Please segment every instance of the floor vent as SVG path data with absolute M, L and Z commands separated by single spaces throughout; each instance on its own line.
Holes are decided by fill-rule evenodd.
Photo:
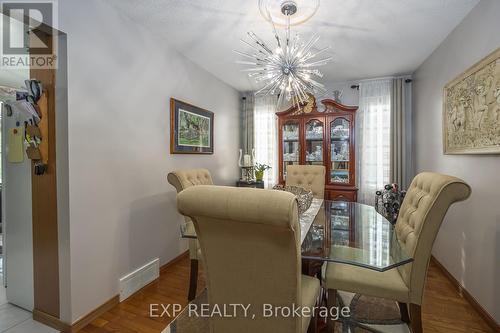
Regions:
M 126 299 L 139 290 L 159 277 L 159 259 L 157 258 L 132 272 L 121 278 L 119 282 L 120 290 L 120 302 Z

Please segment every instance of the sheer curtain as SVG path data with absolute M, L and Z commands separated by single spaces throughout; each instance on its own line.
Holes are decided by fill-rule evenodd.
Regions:
M 391 97 L 392 79 L 386 80 L 369 80 L 360 82 L 359 109 L 357 113 L 357 139 L 357 155 L 358 185 L 359 189 L 358 196 L 358 201 L 362 203 L 373 205 L 376 190 L 381 188 L 390 181 L 391 166 L 391 160 L 390 152 L 391 144 Z
M 266 164 L 272 167 L 264 173 L 264 180 L 266 188 L 270 188 L 276 184 L 278 168 L 277 161 L 277 118 L 275 114 L 276 110 L 276 97 L 272 96 L 265 96 L 261 97 L 256 97 L 254 103 L 254 143 L 256 163 Z

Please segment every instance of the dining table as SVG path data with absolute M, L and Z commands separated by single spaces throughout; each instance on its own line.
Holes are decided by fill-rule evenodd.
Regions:
M 382 272 L 407 264 L 413 261 L 412 257 L 406 252 L 399 241 L 395 230 L 395 226 L 372 206 L 355 202 L 314 199 L 309 208 L 299 217 L 303 274 L 316 275 L 320 270 L 324 262 L 334 262 L 358 266 Z M 192 222 L 181 224 L 181 238 L 197 238 Z
M 299 216 L 302 268 L 302 273 L 307 275 L 320 277 L 324 263 L 331 262 L 357 266 L 382 272 L 413 262 L 412 258 L 404 249 L 398 239 L 395 229 L 395 225 L 378 212 L 373 206 L 355 202 L 314 199 L 309 208 Z M 169 324 L 163 333 L 192 333 L 193 322 L 184 313 Z M 370 327 L 349 317 L 344 318 L 340 317 L 337 330 L 344 332 L 353 332 L 361 328 L 367 328 L 371 331 Z M 181 224 L 181 237 L 186 238 L 197 238 L 192 222 Z M 401 327 L 388 325 L 389 326 L 378 326 L 378 332 L 390 332 L 396 327 L 407 333 L 405 324 Z M 208 322 L 197 323 L 201 327 L 196 333 L 203 333 L 208 331 Z M 322 322 L 322 326 L 324 330 L 326 324 Z

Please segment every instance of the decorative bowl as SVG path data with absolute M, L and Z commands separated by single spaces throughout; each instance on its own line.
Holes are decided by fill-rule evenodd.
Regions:
M 298 205 L 298 212 L 301 216 L 311 205 L 313 198 L 313 194 L 311 190 L 307 190 L 303 188 L 298 186 L 286 185 L 282 185 L 278 184 L 273 187 L 274 190 L 278 190 L 285 191 L 289 192 L 293 194 L 297 197 Z

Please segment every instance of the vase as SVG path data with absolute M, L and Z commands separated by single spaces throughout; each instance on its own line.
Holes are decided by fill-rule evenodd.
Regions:
M 256 182 L 257 181 L 261 181 L 263 180 L 264 172 L 265 171 L 255 171 Z

